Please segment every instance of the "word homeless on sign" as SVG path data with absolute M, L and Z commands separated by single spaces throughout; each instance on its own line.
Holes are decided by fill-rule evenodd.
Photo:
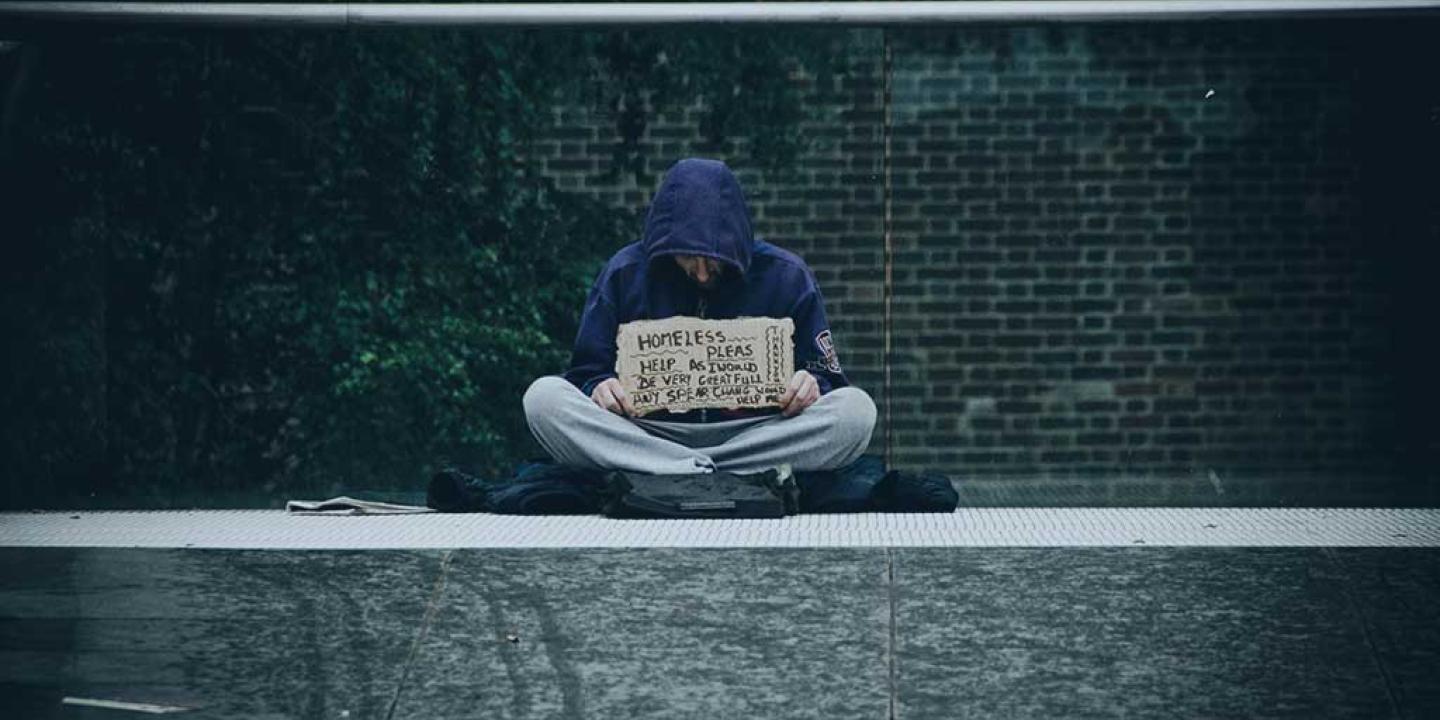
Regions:
M 706 320 L 689 317 L 674 317 L 661 320 L 636 321 L 620 325 L 617 337 L 617 376 L 639 415 L 663 409 L 675 413 L 701 408 L 752 408 L 775 407 L 794 371 L 793 340 L 794 325 L 792 319 L 746 318 L 731 320 Z

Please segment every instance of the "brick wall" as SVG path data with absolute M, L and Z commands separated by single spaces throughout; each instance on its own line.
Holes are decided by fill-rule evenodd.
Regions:
M 889 411 L 871 449 L 890 447 L 892 462 L 905 467 L 936 467 L 957 477 L 1310 473 L 1325 476 L 1435 472 L 1412 463 L 1440 458 L 1433 436 L 1407 429 L 1435 398 L 1428 346 L 1406 331 L 1426 319 L 1422 278 L 1405 257 L 1416 248 L 1432 254 L 1437 237 L 1435 123 L 1440 94 L 1419 68 L 1440 66 L 1422 27 L 1306 22 L 981 28 L 892 33 L 892 280 L 887 286 L 883 223 L 883 40 L 879 30 L 848 31 L 843 47 L 851 73 L 825 88 L 795 73 L 807 103 L 809 149 L 790 172 L 768 174 L 751 167 L 743 143 L 707 148 L 698 137 L 698 107 L 654 108 L 642 147 L 649 166 L 642 178 L 606 172 L 615 138 L 611 119 L 593 106 L 556 106 L 557 129 L 541 147 L 549 174 L 564 188 L 591 192 L 639 212 L 668 164 L 685 155 L 720 156 L 736 168 L 751 200 L 759 233 L 807 258 L 823 285 L 843 364 Z M 886 333 L 893 348 L 886 374 Z

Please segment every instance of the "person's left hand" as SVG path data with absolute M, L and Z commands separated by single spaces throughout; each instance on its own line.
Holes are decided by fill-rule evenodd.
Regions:
M 787 417 L 793 417 L 815 403 L 820 398 L 820 391 L 816 378 L 806 370 L 799 370 L 792 377 L 785 392 L 777 398 L 783 414 Z

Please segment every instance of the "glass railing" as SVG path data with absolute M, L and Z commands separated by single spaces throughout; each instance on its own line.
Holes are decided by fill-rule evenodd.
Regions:
M 805 258 L 820 285 L 842 369 L 881 409 L 871 449 L 896 467 L 949 474 L 971 505 L 1433 505 L 1440 448 L 1430 418 L 1440 393 L 1430 277 L 1440 226 L 1440 97 L 1435 16 L 821 27 L 790 25 L 569 28 L 196 27 L 86 23 L 1 29 L 4 360 L 3 498 L 6 509 L 67 507 L 277 507 L 286 499 L 344 494 L 413 499 L 440 465 L 456 462 L 492 478 L 539 454 L 519 402 L 531 379 L 565 370 L 587 290 L 608 256 L 639 237 L 646 208 L 666 169 L 683 157 L 722 158 L 742 180 L 758 235 Z

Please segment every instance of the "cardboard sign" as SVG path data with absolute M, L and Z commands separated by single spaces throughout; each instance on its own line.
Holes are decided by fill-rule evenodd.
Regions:
M 699 408 L 758 408 L 778 406 L 777 397 L 784 392 L 794 371 L 793 344 L 794 325 L 792 319 L 750 318 L 731 320 L 706 320 L 688 317 L 675 317 L 662 320 L 637 321 L 620 325 L 617 337 L 617 376 L 639 415 L 658 410 L 681 412 Z

